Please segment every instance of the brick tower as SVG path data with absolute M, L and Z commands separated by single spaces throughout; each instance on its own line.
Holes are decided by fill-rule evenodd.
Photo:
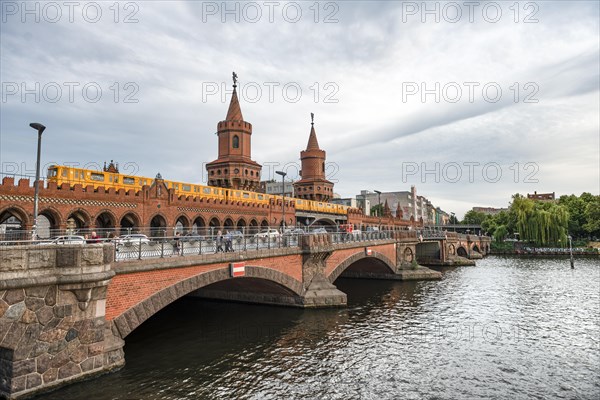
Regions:
M 329 181 L 325 178 L 325 166 L 326 152 L 320 149 L 318 143 L 314 126 L 314 114 L 311 112 L 311 129 L 306 150 L 301 152 L 301 169 L 300 174 L 302 179 L 294 183 L 294 190 L 298 198 L 322 201 L 328 201 L 333 195 L 333 183 Z
M 251 145 L 252 125 L 244 120 L 242 114 L 236 90 L 237 84 L 237 75 L 233 72 L 233 91 L 226 119 L 218 123 L 217 129 L 218 141 L 218 158 L 206 165 L 209 185 L 236 189 L 251 190 L 257 190 L 259 186 L 261 170 L 262 166 L 251 159 Z

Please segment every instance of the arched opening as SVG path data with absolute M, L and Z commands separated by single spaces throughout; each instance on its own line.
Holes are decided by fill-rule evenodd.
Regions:
M 259 227 L 258 229 L 258 224 L 257 220 L 253 219 L 250 222 L 249 228 L 249 232 L 250 234 L 254 234 L 258 233 Z
M 67 234 L 83 233 L 81 232 L 87 229 L 90 225 L 90 217 L 85 211 L 81 210 L 76 210 L 69 214 L 66 221 Z
M 414 255 L 412 249 L 408 247 L 404 250 L 403 255 L 403 261 L 408 263 L 412 263 L 414 259 Z
M 393 262 L 380 254 L 375 253 L 371 256 L 365 256 L 364 252 L 353 255 L 342 262 L 333 270 L 329 276 L 329 281 L 332 283 L 340 277 L 355 278 L 378 278 L 395 274 Z
M 13 207 L 0 211 L 0 240 L 25 240 L 30 239 L 30 235 L 24 231 L 27 223 L 27 216 L 24 211 Z
M 110 212 L 106 211 L 100 214 L 96 217 L 94 225 L 98 236 L 103 237 L 107 237 L 115 231 L 115 217 Z
M 120 222 L 121 234 L 127 234 L 135 232 L 139 229 L 140 223 L 140 219 L 136 214 L 132 213 L 127 213 L 121 218 Z
M 166 220 L 162 215 L 158 214 L 151 219 L 150 226 L 150 236 L 155 237 L 167 236 L 168 234 L 166 227 Z
M 454 245 L 455 244 L 450 244 L 448 247 L 448 253 L 451 255 L 455 255 L 456 253 L 456 249 Z
M 473 248 L 474 251 L 479 252 L 480 252 L 480 250 L 478 246 L 476 245 L 474 245 Z
M 234 226 L 234 224 L 231 218 L 226 218 L 224 222 L 224 229 L 228 230 L 232 230 Z
M 216 217 L 212 217 L 209 223 L 210 228 L 211 227 L 220 227 L 221 225 L 220 221 Z
M 244 233 L 246 233 L 246 221 L 242 218 L 241 218 L 237 221 L 236 225 L 236 229 Z
M 204 219 L 201 217 L 196 217 L 194 220 L 192 227 L 192 233 L 202 235 L 206 234 L 205 229 L 206 224 Z
M 463 257 L 468 257 L 468 254 L 465 248 L 461 246 L 462 247 L 458 247 L 456 251 L 457 251 L 457 255 Z
M 239 148 L 239 137 L 236 135 L 234 135 L 232 139 L 232 147 L 235 149 Z
M 186 233 L 189 229 L 189 220 L 186 216 L 182 215 L 176 219 L 174 234 L 175 233 L 183 234 Z
M 61 221 L 60 214 L 56 211 L 52 209 L 49 208 L 42 210 L 38 216 L 38 238 L 49 238 L 60 234 L 59 230 Z
M 269 226 L 269 224 L 267 220 L 265 219 L 263 219 L 261 223 L 261 230 L 264 230 L 268 228 Z

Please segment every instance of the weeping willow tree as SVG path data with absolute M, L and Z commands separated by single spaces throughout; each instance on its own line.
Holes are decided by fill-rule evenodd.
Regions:
M 538 202 L 515 195 L 511 207 L 511 211 L 516 215 L 517 227 L 521 240 L 532 242 L 538 245 L 544 245 L 566 243 L 569 215 L 565 207 L 559 205 L 554 203 Z

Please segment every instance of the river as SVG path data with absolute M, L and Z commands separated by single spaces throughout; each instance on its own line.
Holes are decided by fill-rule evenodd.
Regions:
M 600 399 L 600 263 L 598 258 L 576 258 L 576 269 L 571 269 L 567 258 L 524 258 L 491 256 L 477 262 L 477 267 L 445 268 L 442 281 L 405 282 L 341 279 L 336 282 L 337 287 L 348 294 L 348 308 L 310 310 L 185 299 L 177 301 L 154 316 L 126 338 L 126 366 L 117 372 L 66 387 L 37 398 L 63 400 L 128 399 L 508 399 Z

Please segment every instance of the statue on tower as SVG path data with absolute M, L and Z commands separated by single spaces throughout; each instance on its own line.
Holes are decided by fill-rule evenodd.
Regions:
M 237 78 L 238 78 L 237 74 L 234 72 L 232 72 L 233 83 L 235 87 L 237 83 Z
M 311 124 L 315 125 L 314 124 L 314 113 L 311 112 Z

